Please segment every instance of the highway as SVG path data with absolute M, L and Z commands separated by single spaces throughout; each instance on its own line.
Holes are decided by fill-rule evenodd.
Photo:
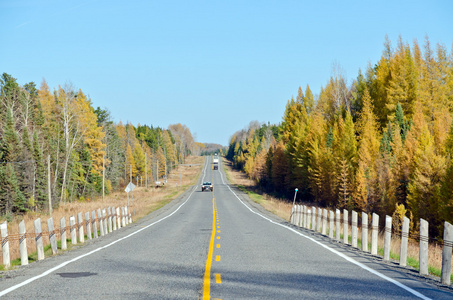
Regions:
M 212 170 L 212 158 L 207 156 L 204 168 L 197 185 L 166 206 L 135 223 L 100 239 L 93 240 L 82 247 L 6 273 L 0 280 L 0 295 L 6 299 L 35 299 L 48 298 L 73 299 L 326 299 L 453 299 L 451 290 L 438 288 L 432 281 L 422 280 L 406 271 L 383 263 L 378 260 L 304 229 L 298 228 L 264 210 L 239 191 L 227 184 L 222 164 L 218 170 Z M 214 192 L 201 192 L 200 184 L 204 181 L 213 181 Z

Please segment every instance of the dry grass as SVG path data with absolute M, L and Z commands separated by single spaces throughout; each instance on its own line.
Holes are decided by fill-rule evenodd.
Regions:
M 283 199 L 276 198 L 260 191 L 257 186 L 255 181 L 249 178 L 244 172 L 238 171 L 232 168 L 230 161 L 224 159 L 223 164 L 225 167 L 225 171 L 229 182 L 237 186 L 244 191 L 248 193 L 251 199 L 262 206 L 267 210 L 280 217 L 288 221 L 291 211 L 292 203 L 288 202 Z
M 249 179 L 245 173 L 233 169 L 230 162 L 224 159 L 225 170 L 229 181 L 248 193 L 251 199 L 261 205 L 267 210 L 288 221 L 291 213 L 292 204 L 286 200 L 276 198 L 259 191 L 257 186 L 254 180 Z M 430 274 L 440 276 L 440 272 L 442 264 L 442 246 L 438 246 L 437 244 L 429 244 L 429 259 L 428 261 Z M 417 241 L 409 239 L 407 256 L 408 258 L 408 264 L 416 269 L 419 268 L 418 262 L 419 256 L 419 244 Z M 401 239 L 393 234 L 391 244 L 391 258 L 395 260 L 399 260 Z M 384 240 L 384 234 L 378 234 L 378 246 L 380 255 L 383 256 Z M 361 232 L 359 228 L 358 237 L 358 245 L 361 249 Z M 368 241 L 371 242 L 371 229 L 368 232 Z M 341 225 L 341 233 L 343 233 L 343 225 Z M 349 236 L 351 232 L 351 226 L 349 226 Z M 371 250 L 371 245 L 367 248 Z
M 185 164 L 201 164 L 197 166 L 180 166 L 169 175 L 167 183 L 164 187 L 157 188 L 151 187 L 136 187 L 133 192 L 135 211 L 135 216 L 132 204 L 132 196 L 130 195 L 130 204 L 128 211 L 132 213 L 132 217 L 133 221 L 137 220 L 158 209 L 177 197 L 181 194 L 189 187 L 195 184 L 201 171 L 204 160 L 203 157 L 188 157 Z M 60 219 L 64 217 L 66 220 L 66 226 L 69 226 L 69 216 L 76 216 L 81 211 L 84 218 L 85 212 L 90 212 L 99 208 L 102 210 L 108 207 L 115 207 L 128 206 L 127 195 L 122 188 L 121 190 L 106 196 L 103 201 L 101 197 L 90 201 L 61 204 L 58 208 L 53 210 L 52 216 L 57 234 L 57 239 L 60 239 L 59 233 L 60 223 Z M 22 216 L 17 217 L 8 223 L 8 233 L 11 235 L 18 234 L 18 224 L 24 219 L 27 233 L 34 233 L 34 220 L 40 217 L 43 232 L 47 231 L 47 220 L 50 216 L 48 214 L 39 212 L 30 212 Z M 19 242 L 17 239 L 9 240 L 11 261 L 19 258 L 13 264 L 20 264 L 20 260 Z M 36 246 L 34 238 L 27 238 L 27 244 L 28 254 L 36 252 Z M 43 241 L 45 246 L 49 244 L 49 240 L 48 235 L 43 234 Z M 29 255 L 33 261 L 33 255 Z

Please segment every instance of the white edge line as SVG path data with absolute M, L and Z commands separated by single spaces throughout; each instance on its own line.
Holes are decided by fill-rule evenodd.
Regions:
M 401 283 L 396 280 L 381 273 L 365 265 L 342 253 L 308 236 L 285 225 L 276 222 L 268 218 L 253 210 L 239 198 L 235 192 L 231 189 L 229 185 L 225 183 L 222 173 L 220 172 L 222 183 L 226 185 L 233 195 L 248 209 L 253 213 L 274 224 L 280 226 L 293 232 L 305 238 L 310 240 L 326 249 L 350 262 L 375 275 L 390 282 L 414 295 L 422 299 L 428 300 L 432 298 L 430 298 L 411 288 Z
M 150 224 L 145 227 L 141 228 L 134 232 L 115 241 L 91 251 L 85 254 L 81 255 L 54 267 L 34 277 L 28 279 L 20 283 L 6 289 L 0 292 L 0 297 L 5 295 L 36 280 L 46 276 L 53 272 L 58 270 L 69 264 L 77 261 L 81 259 L 99 251 L 107 248 L 138 233 L 174 215 L 180 208 L 186 204 L 193 194 L 197 188 L 197 184 L 193 189 L 193 190 L 185 201 L 174 211 L 170 214 L 157 221 Z M 205 174 L 207 164 L 202 172 Z

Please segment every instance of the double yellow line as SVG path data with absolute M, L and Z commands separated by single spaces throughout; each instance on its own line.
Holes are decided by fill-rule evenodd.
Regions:
M 214 196 L 212 201 L 213 213 L 212 230 L 209 248 L 208 255 L 206 263 L 206 267 L 204 275 L 203 299 L 203 300 L 207 300 L 210 299 L 210 289 L 211 273 L 211 269 L 213 253 L 214 244 L 215 240 L 216 226 L 216 217 L 215 202 L 215 198 Z

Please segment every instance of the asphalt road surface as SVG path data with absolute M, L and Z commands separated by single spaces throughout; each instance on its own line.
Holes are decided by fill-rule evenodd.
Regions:
M 294 227 L 283 220 L 267 212 L 249 200 L 247 196 L 228 185 L 221 164 L 219 170 L 212 170 L 211 158 L 206 158 L 206 163 L 198 183 L 181 197 L 143 219 L 118 231 L 87 243 L 82 247 L 15 270 L 6 272 L 0 280 L 0 296 L 9 299 L 181 299 L 405 299 L 453 299 L 452 289 L 438 287 L 434 281 L 421 279 L 415 273 L 389 264 L 307 230 Z M 200 184 L 204 181 L 213 181 L 215 192 L 201 192 Z

